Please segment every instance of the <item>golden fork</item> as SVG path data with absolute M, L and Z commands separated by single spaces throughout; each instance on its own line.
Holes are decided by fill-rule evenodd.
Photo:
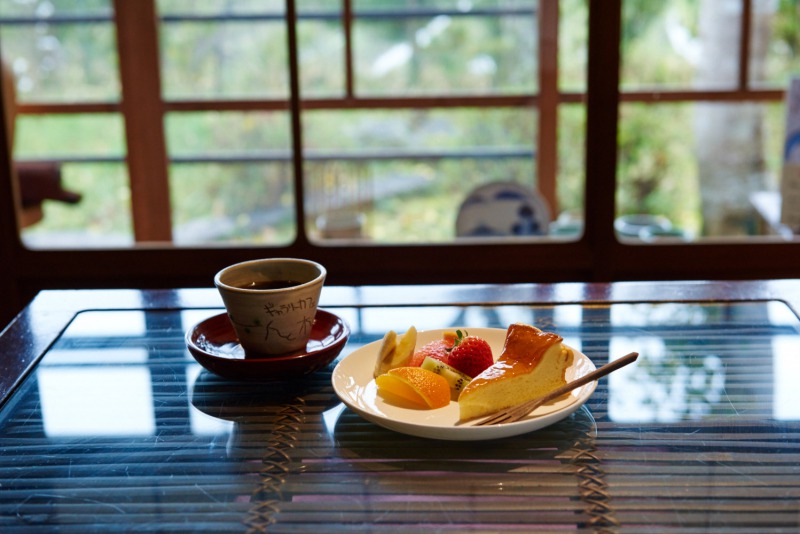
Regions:
M 524 417 L 540 406 L 565 394 L 578 387 L 598 379 L 635 361 L 639 355 L 636 351 L 605 365 L 582 377 L 550 392 L 542 396 L 509 408 L 503 409 L 476 422 L 474 426 L 480 426 L 514 422 Z

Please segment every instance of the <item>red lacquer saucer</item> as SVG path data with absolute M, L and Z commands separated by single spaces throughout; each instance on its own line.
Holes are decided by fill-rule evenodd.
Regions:
M 240 344 L 234 330 L 225 312 L 201 321 L 186 333 L 186 342 L 190 353 L 203 367 L 215 374 L 229 379 L 253 381 L 270 381 L 301 377 L 314 372 L 324 367 L 336 358 L 347 342 L 350 332 L 348 325 L 339 317 L 332 313 L 322 310 L 317 310 L 310 337 L 305 350 L 289 354 L 273 356 L 247 353 Z

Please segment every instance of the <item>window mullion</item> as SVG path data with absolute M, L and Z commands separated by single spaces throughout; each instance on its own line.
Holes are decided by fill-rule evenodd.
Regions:
M 608 279 L 621 263 L 611 251 L 618 245 L 613 226 L 615 217 L 618 113 L 620 97 L 619 92 L 622 0 L 589 0 L 589 19 L 587 81 L 585 155 L 585 221 L 583 241 L 589 244 L 592 261 L 592 276 L 597 280 Z
M 354 80 L 353 57 L 352 34 L 353 25 L 352 0 L 343 0 L 343 15 L 342 20 L 344 36 L 345 86 L 345 97 L 347 100 L 354 98 Z
M 539 124 L 537 140 L 536 161 L 538 190 L 548 204 L 553 215 L 557 215 L 558 209 L 556 190 L 558 131 L 557 124 L 558 102 L 558 35 L 559 13 L 558 0 L 540 0 L 538 20 L 539 24 L 539 104 L 538 108 Z
M 302 96 L 300 91 L 299 70 L 299 55 L 297 35 L 297 16 L 295 0 L 286 0 L 286 18 L 289 80 L 291 133 L 292 139 L 292 159 L 296 224 L 297 232 L 296 240 L 300 242 L 307 242 L 307 236 L 305 220 L 305 212 L 303 175 L 304 163 L 301 108 Z
M 739 60 L 738 87 L 741 90 L 746 90 L 750 85 L 749 61 L 750 55 L 750 47 L 752 20 L 752 0 L 742 0 L 742 14 L 740 34 Z
M 138 0 L 134 2 L 123 0 L 114 0 L 122 91 L 122 111 L 124 115 L 134 234 L 136 241 L 171 241 L 172 235 L 166 147 L 163 124 L 163 103 L 161 98 L 158 35 L 158 23 L 154 0 Z

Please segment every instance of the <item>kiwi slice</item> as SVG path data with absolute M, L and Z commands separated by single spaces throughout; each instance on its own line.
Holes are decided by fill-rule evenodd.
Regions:
M 470 382 L 472 378 L 443 362 L 428 356 L 423 361 L 421 367 L 438 374 L 444 377 L 447 381 L 450 387 L 452 400 L 457 400 L 460 393 L 464 388 Z

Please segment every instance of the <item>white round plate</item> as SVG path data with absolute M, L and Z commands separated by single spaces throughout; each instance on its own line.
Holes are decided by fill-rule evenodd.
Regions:
M 539 408 L 520 421 L 488 426 L 474 426 L 474 422 L 458 424 L 459 410 L 457 402 L 451 401 L 448 406 L 437 409 L 413 409 L 396 406 L 386 402 L 377 393 L 377 387 L 373 375 L 375 363 L 382 340 L 378 340 L 354 351 L 337 364 L 332 375 L 332 386 L 344 404 L 367 420 L 394 431 L 420 437 L 448 440 L 484 440 L 518 435 L 546 427 L 563 419 L 581 407 L 595 390 L 597 382 L 592 382 L 576 389 L 567 397 Z M 493 328 L 460 328 L 485 339 L 490 344 L 495 360 L 500 356 L 505 340 L 506 330 Z M 566 378 L 568 383 L 595 370 L 595 366 L 587 356 L 574 349 L 573 365 L 567 369 Z M 417 347 L 442 337 L 442 332 L 456 330 L 453 328 L 418 332 Z

